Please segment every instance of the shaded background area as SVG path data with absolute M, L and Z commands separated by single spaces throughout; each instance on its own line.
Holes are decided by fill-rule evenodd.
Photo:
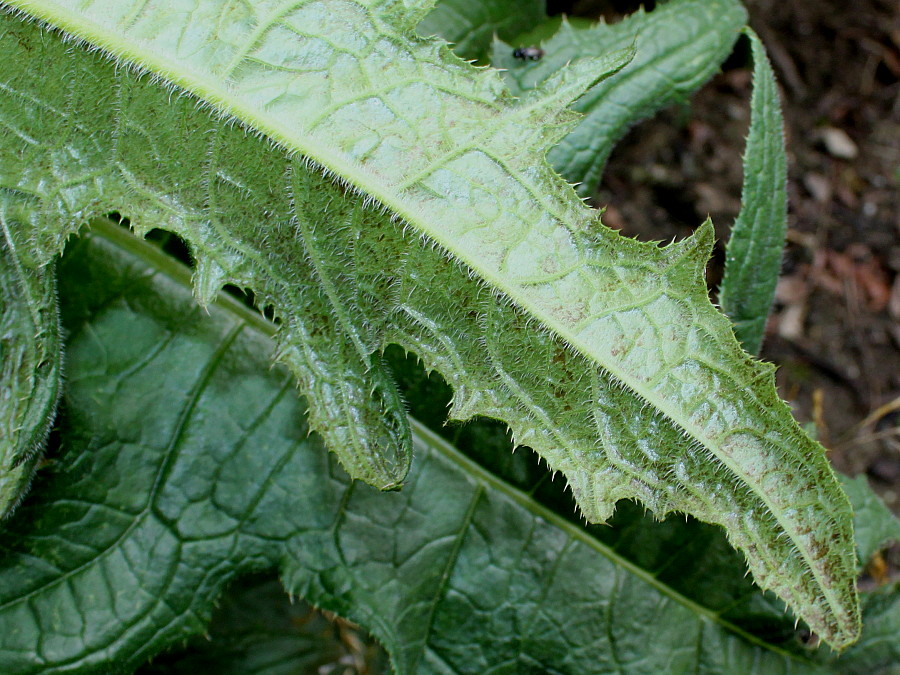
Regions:
M 790 236 L 762 358 L 779 364 L 779 388 L 801 422 L 813 422 L 836 467 L 852 475 L 866 473 L 871 483 L 895 512 L 900 511 L 900 203 L 900 15 L 891 1 L 868 0 L 851 3 L 815 0 L 748 0 L 750 22 L 766 44 L 782 90 L 789 161 Z M 746 44 L 742 41 L 719 75 L 682 108 L 667 110 L 635 128 L 615 150 L 593 202 L 607 207 L 606 223 L 638 238 L 666 240 L 686 235 L 709 214 L 721 239 L 709 273 L 713 285 L 720 279 L 724 257 L 721 243 L 740 208 L 741 158 L 748 124 L 751 73 Z M 615 20 L 639 7 L 639 2 L 586 0 L 578 2 L 550 2 L 550 11 Z
M 139 675 L 195 675 L 199 673 L 215 673 L 219 675 L 296 675 L 303 673 L 322 675 L 367 675 L 390 672 L 385 652 L 366 633 L 350 622 L 328 612 L 318 611 L 302 600 L 287 598 L 280 580 L 270 574 L 257 574 L 242 578 L 230 587 L 217 608 L 206 639 L 193 639 L 190 650 L 163 653 L 137 671 Z

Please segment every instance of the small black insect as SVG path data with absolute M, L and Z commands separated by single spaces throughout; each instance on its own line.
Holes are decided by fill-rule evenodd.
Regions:
M 544 56 L 544 50 L 534 46 L 530 46 L 526 47 L 515 48 L 513 52 L 513 57 L 521 60 L 538 61 Z

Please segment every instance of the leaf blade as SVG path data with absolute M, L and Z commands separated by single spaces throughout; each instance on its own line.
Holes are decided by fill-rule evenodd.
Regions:
M 383 295 L 363 291 L 354 304 L 360 324 L 372 319 L 376 344 L 412 344 L 449 373 L 459 394 L 453 415 L 488 414 L 510 422 L 518 442 L 528 442 L 568 477 L 585 515 L 599 521 L 609 516 L 619 498 L 638 497 L 661 515 L 676 508 L 725 526 L 733 543 L 746 552 L 756 581 L 785 597 L 825 639 L 838 647 L 852 641 L 859 631 L 849 506 L 820 447 L 801 432 L 774 390 L 771 368 L 751 361 L 738 347 L 727 319 L 709 304 L 702 277 L 712 229 L 663 249 L 623 238 L 600 224 L 542 159 L 574 119 L 565 107 L 576 86 L 564 77 L 542 95 L 556 107 L 513 104 L 495 72 L 475 70 L 447 55 L 446 47 L 398 34 L 415 8 L 380 15 L 381 6 L 336 0 L 294 6 L 263 5 L 211 22 L 220 5 L 204 2 L 180 33 L 193 39 L 173 42 L 169 14 L 141 4 L 133 21 L 124 5 L 96 2 L 78 8 L 51 2 L 21 3 L 121 56 L 135 57 L 161 75 L 339 176 L 344 184 L 335 187 L 297 159 L 274 165 L 223 124 L 173 105 L 141 110 L 150 87 L 124 73 L 113 74 L 117 99 L 108 109 L 86 100 L 87 112 L 111 119 L 87 135 L 95 182 L 78 193 L 65 180 L 31 187 L 53 213 L 62 192 L 78 206 L 65 205 L 63 229 L 74 230 L 86 213 L 128 205 L 147 222 L 168 224 L 215 264 L 205 268 L 209 277 L 251 287 L 286 313 L 282 352 L 313 401 L 312 418 L 341 453 L 340 433 L 362 419 L 360 438 L 398 436 L 379 399 L 361 396 L 376 383 L 361 376 L 367 365 L 332 311 L 333 304 L 306 264 L 305 242 L 297 243 L 296 221 L 310 216 L 333 237 L 365 237 L 347 277 L 365 279 L 361 287 L 393 289 Z M 316 28 L 345 47 L 322 47 L 363 79 L 305 66 L 321 62 L 308 32 Z M 357 189 L 426 238 L 418 243 L 380 214 L 361 209 L 346 193 Z M 287 178 L 301 176 L 311 202 L 279 203 L 274 196 Z M 535 363 L 523 364 L 519 340 L 552 367 L 550 390 Z M 98 79 L 95 62 L 59 55 L 67 67 L 84 69 L 83 82 Z M 426 289 L 419 268 L 448 280 L 446 288 Z M 186 159 L 211 156 L 215 172 L 191 170 Z M 576 65 L 571 71 L 586 90 L 599 75 Z M 561 396 L 576 381 L 589 401 Z M 342 391 L 343 372 L 356 384 L 355 395 Z M 452 313 L 456 321 L 433 333 L 441 318 Z M 559 420 L 578 417 L 574 435 Z M 254 229 L 259 213 L 267 214 L 266 228 Z M 377 447 L 365 460 L 382 461 Z M 113 164 L 103 146 L 119 152 Z M 31 185 L 12 176 L 17 190 Z M 469 370 L 486 378 L 476 386 Z M 60 240 L 59 225 L 45 229 Z M 377 235 L 394 244 L 365 241 Z M 34 87 L 46 95 L 43 77 Z M 409 456 L 402 443 L 394 455 Z M 229 208 L 209 210 L 219 200 Z M 312 338 L 323 324 L 327 334 Z
M 202 313 L 192 306 L 187 272 L 160 261 L 161 255 L 113 226 L 97 224 L 63 259 L 61 272 L 70 374 L 66 389 L 63 441 L 69 451 L 40 479 L 28 502 L 3 529 L 0 581 L 0 666 L 8 672 L 102 672 L 110 667 L 132 668 L 166 645 L 203 630 L 215 597 L 234 575 L 278 564 L 288 589 L 369 626 L 386 645 L 399 672 L 431 672 L 449 661 L 460 673 L 508 663 L 573 673 L 634 660 L 637 672 L 657 672 L 660 666 L 744 673 L 762 664 L 771 672 L 809 672 L 813 664 L 736 630 L 715 614 L 681 596 L 583 531 L 488 473 L 416 425 L 417 457 L 407 490 L 387 495 L 348 479 L 308 429 L 284 368 L 266 369 L 274 328 L 225 297 Z M 458 610 L 476 598 L 493 617 L 473 632 L 472 618 Z M 513 625 L 534 627 L 522 642 Z M 86 293 L 67 281 L 74 277 L 95 292 Z M 165 344 L 148 359 L 145 346 L 161 342 Z M 482 573 L 485 559 L 493 561 L 493 573 Z M 55 622 L 38 625 L 50 611 Z M 607 649 L 613 634 L 617 651 Z
M 864 474 L 853 478 L 841 475 L 840 479 L 853 505 L 855 518 L 854 523 L 858 557 L 860 564 L 865 566 L 878 551 L 891 542 L 900 542 L 900 520 L 890 510 L 869 485 Z
M 751 44 L 754 65 L 750 128 L 744 158 L 744 175 L 741 210 L 734 224 L 726 249 L 726 259 L 719 299 L 724 312 L 732 319 L 738 339 L 749 353 L 757 354 L 763 342 L 766 321 L 774 297 L 787 228 L 787 159 L 784 140 L 783 123 L 776 82 L 762 43 L 752 30 L 747 29 Z
M 358 673 L 368 666 L 370 674 L 387 672 L 384 655 L 375 644 L 352 631 L 346 640 L 344 627 L 339 628 L 306 603 L 290 601 L 278 579 L 270 575 L 255 575 L 238 581 L 227 589 L 213 615 L 207 639 L 193 639 L 186 650 L 163 655 L 140 669 L 139 675 L 159 673 L 174 675 L 214 671 L 223 675 L 290 675 L 309 672 L 328 672 L 352 664 Z

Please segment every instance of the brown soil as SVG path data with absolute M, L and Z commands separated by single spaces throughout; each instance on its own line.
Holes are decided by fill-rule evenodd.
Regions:
M 852 475 L 863 473 L 896 513 L 900 510 L 900 216 L 900 14 L 889 1 L 749 0 L 751 24 L 764 40 L 782 89 L 789 159 L 790 232 L 776 304 L 761 357 L 779 365 L 778 386 L 802 422 L 813 422 L 836 467 Z M 741 159 L 748 122 L 751 81 L 746 45 L 738 48 L 721 73 L 694 98 L 689 109 L 669 110 L 638 126 L 615 151 L 595 201 L 608 207 L 605 221 L 631 235 L 656 240 L 683 236 L 710 214 L 723 240 L 740 207 Z M 573 10 L 594 16 L 631 11 L 635 3 L 583 2 Z M 711 284 L 719 280 L 723 256 L 720 249 L 710 268 Z

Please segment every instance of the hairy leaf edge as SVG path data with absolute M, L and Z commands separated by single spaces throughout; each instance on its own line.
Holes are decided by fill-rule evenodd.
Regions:
M 759 485 L 727 457 L 694 430 L 693 425 L 661 397 L 647 390 L 642 383 L 596 353 L 555 317 L 530 305 L 523 293 L 517 291 L 476 260 L 469 260 L 455 250 L 453 245 L 401 199 L 387 193 L 376 178 L 367 174 L 359 165 L 335 150 L 309 136 L 295 133 L 288 127 L 259 115 L 253 108 L 242 104 L 223 87 L 212 87 L 202 78 L 155 54 L 143 53 L 121 35 L 97 30 L 95 24 L 58 6 L 50 8 L 32 0 L 7 0 L 8 4 L 1 5 L 26 20 L 36 20 L 44 27 L 61 33 L 62 37 L 90 51 L 98 51 L 119 65 L 150 76 L 174 91 L 182 90 L 198 98 L 198 105 L 223 119 L 239 123 L 250 131 L 268 139 L 288 156 L 301 157 L 362 198 L 379 205 L 395 219 L 410 226 L 436 242 L 450 258 L 458 260 L 481 277 L 496 292 L 537 319 L 545 329 L 557 335 L 569 346 L 600 366 L 615 380 L 674 421 L 685 438 L 703 448 L 756 493 L 786 533 L 793 532 L 793 527 L 787 527 L 784 513 L 773 505 Z M 840 633 L 828 642 L 839 651 L 858 639 L 861 627 L 858 598 L 854 598 L 853 607 L 846 607 L 839 597 L 835 584 L 824 580 L 822 571 L 805 548 L 794 541 L 794 546 L 816 579 L 839 626 Z M 688 239 L 673 245 L 681 257 L 697 256 L 697 250 L 709 253 L 713 235 L 711 223 L 707 221 Z M 765 377 L 774 390 L 774 366 L 752 361 L 759 377 Z M 696 271 L 698 281 L 702 281 L 703 267 L 698 265 Z M 734 349 L 737 354 L 743 353 L 735 339 Z M 847 514 L 851 513 L 849 501 L 844 495 Z M 835 474 L 831 469 L 832 482 L 839 488 Z M 705 295 L 694 299 L 709 303 Z M 727 326 L 727 317 L 720 316 Z M 568 186 L 574 198 L 574 188 Z
M 3 461 L 0 470 L 4 475 L 0 476 L 0 521 L 10 517 L 27 493 L 34 474 L 38 466 L 55 418 L 63 387 L 63 352 L 56 284 L 55 265 L 51 262 L 33 270 L 24 270 L 17 256 L 17 246 L 4 213 L 0 213 L 0 255 L 9 260 L 0 261 L 0 265 L 8 267 L 20 292 L 20 297 L 12 300 L 24 302 L 30 319 L 31 339 L 26 347 L 36 368 L 31 380 L 30 397 L 20 415 L 22 425 L 14 430 L 11 437 L 0 439 L 0 457 Z M 34 277 L 33 284 L 40 286 L 43 297 L 37 299 L 29 286 L 29 271 Z M 41 373 L 41 365 L 46 366 Z

